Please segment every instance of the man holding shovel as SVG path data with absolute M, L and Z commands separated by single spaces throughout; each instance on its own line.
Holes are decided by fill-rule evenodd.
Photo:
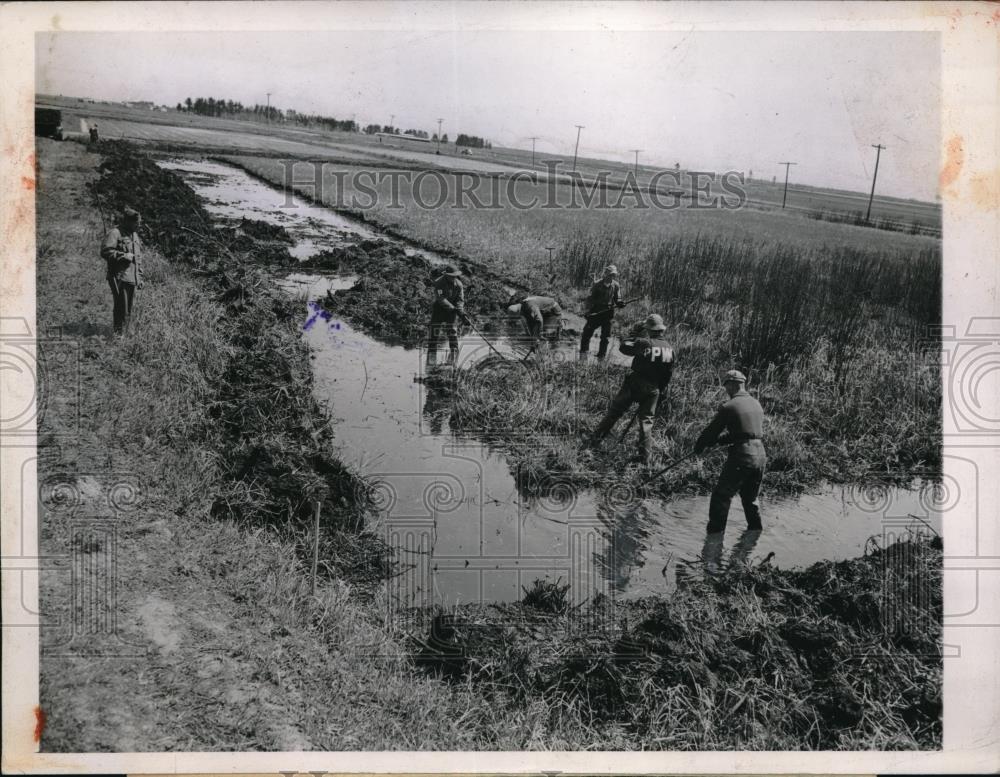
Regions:
M 142 270 L 140 261 L 141 243 L 138 234 L 138 228 L 141 220 L 138 212 L 130 207 L 126 207 L 119 225 L 109 230 L 102 244 L 101 255 L 105 260 L 107 267 L 107 279 L 113 295 L 113 324 L 115 334 L 121 334 L 127 329 L 133 310 L 137 289 L 142 289 Z
M 634 327 L 629 339 L 623 340 L 618 349 L 624 354 L 633 356 L 631 369 L 618 393 L 612 400 L 607 414 L 596 428 L 588 444 L 589 448 L 596 448 L 618 420 L 634 403 L 638 403 L 637 414 L 639 425 L 639 451 L 636 460 L 649 467 L 651 455 L 651 432 L 658 401 L 671 380 L 674 363 L 674 355 L 671 347 L 663 337 L 666 327 L 661 316 L 652 313 L 642 324 L 642 332 Z
M 426 363 L 429 368 L 435 365 L 438 343 L 443 332 L 447 334 L 449 345 L 447 364 L 454 365 L 457 361 L 459 349 L 457 323 L 458 318 L 464 318 L 464 286 L 459 279 L 460 273 L 453 265 L 447 265 L 442 268 L 442 273 L 433 283 L 434 298 L 432 306 Z
M 601 331 L 600 343 L 597 358 L 602 359 L 606 358 L 615 309 L 623 306 L 621 287 L 618 282 L 618 272 L 616 266 L 612 264 L 605 269 L 602 279 L 593 284 L 588 301 L 588 311 L 580 342 L 580 360 L 586 360 L 589 355 L 590 340 L 599 327 Z
M 722 381 L 729 398 L 720 408 L 713 419 L 696 441 L 693 452 L 698 455 L 713 444 L 727 444 L 729 448 L 728 456 L 711 497 L 707 534 L 724 533 L 732 497 L 739 492 L 746 517 L 748 530 L 762 529 L 758 498 L 766 463 L 766 453 L 762 442 L 763 424 L 763 411 L 760 405 L 745 389 L 746 377 L 738 370 L 729 370 Z

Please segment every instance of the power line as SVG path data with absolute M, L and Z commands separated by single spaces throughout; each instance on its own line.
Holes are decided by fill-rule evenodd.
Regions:
M 880 156 L 881 149 L 887 148 L 880 144 L 876 144 L 871 147 L 876 147 L 877 151 L 876 163 L 873 178 L 872 187 L 865 219 L 866 222 L 869 221 L 876 182 Z
M 638 158 L 639 154 L 643 149 L 631 149 L 635 154 L 635 174 L 636 180 L 638 177 Z
M 578 130 L 574 155 L 573 168 L 573 172 L 576 172 L 577 158 L 579 145 L 580 135 L 581 130 L 586 127 L 583 125 L 575 125 Z
M 782 204 L 782 209 L 784 209 L 787 197 L 787 193 L 789 173 L 790 166 L 797 165 L 797 162 L 780 162 L 777 164 L 782 164 L 786 166 L 786 171 Z

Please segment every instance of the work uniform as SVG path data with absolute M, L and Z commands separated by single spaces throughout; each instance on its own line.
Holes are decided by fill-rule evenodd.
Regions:
M 440 276 L 433 284 L 434 296 L 430 322 L 427 361 L 429 365 L 435 363 L 438 344 L 443 332 L 447 334 L 449 345 L 449 362 L 453 363 L 457 358 L 458 346 L 457 318 L 464 313 L 464 287 L 458 277 L 446 274 Z
M 599 349 L 597 356 L 600 360 L 606 357 L 615 308 L 622 305 L 622 295 L 620 286 L 616 279 L 608 281 L 601 280 L 593 285 L 588 302 L 588 312 L 582 333 L 580 345 L 580 353 L 588 353 L 591 339 L 595 331 L 600 327 L 601 333 Z
M 592 443 L 597 443 L 606 436 L 617 421 L 634 403 L 638 403 L 637 414 L 639 425 L 639 456 L 647 465 L 650 459 L 650 436 L 659 397 L 666 389 L 671 379 L 674 363 L 674 354 L 671 347 L 659 332 L 652 336 L 622 341 L 619 347 L 620 353 L 633 356 L 631 369 L 618 393 L 612 400 L 605 418 L 600 423 L 593 434 Z
M 113 324 L 115 333 L 122 333 L 127 326 L 133 310 L 136 288 L 141 284 L 142 272 L 140 259 L 142 246 L 137 231 L 126 232 L 123 228 L 114 227 L 107 234 L 102 245 L 101 256 L 105 259 L 107 267 L 106 277 L 113 295 Z
M 549 338 L 558 338 L 561 330 L 561 323 L 562 309 L 554 298 L 543 296 L 531 296 L 523 298 L 520 302 L 520 314 L 524 320 L 527 332 L 535 347 L 543 335 Z
M 766 453 L 762 442 L 763 426 L 763 410 L 757 401 L 742 388 L 721 406 L 712 421 L 696 441 L 695 452 L 700 453 L 715 442 L 729 444 L 729 453 L 710 500 L 708 534 L 725 531 L 732 496 L 739 492 L 749 528 L 756 531 L 762 528 L 758 500 L 760 488 L 766 465 Z

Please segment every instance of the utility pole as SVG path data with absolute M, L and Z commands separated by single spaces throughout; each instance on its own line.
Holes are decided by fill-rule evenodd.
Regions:
M 267 107 L 266 116 L 268 126 L 270 123 L 270 99 L 271 93 L 267 91 Z
M 573 168 L 573 172 L 576 172 L 577 158 L 579 145 L 580 135 L 581 130 L 586 127 L 582 125 L 575 125 L 578 130 L 574 155 Z
M 438 150 L 440 150 L 440 146 L 442 137 L 442 125 L 443 119 L 438 117 L 437 121 L 439 126 L 438 135 Z
M 872 186 L 865 221 L 869 222 L 877 175 L 881 149 L 887 148 L 879 144 L 871 146 L 877 148 L 877 154 Z
M 786 171 L 782 204 L 782 209 L 784 209 L 786 201 L 788 184 L 789 172 L 790 166 L 798 164 L 795 162 L 780 162 L 777 164 L 782 164 L 786 166 Z
M 532 144 L 532 159 L 531 164 L 534 169 L 535 163 L 535 143 L 538 138 L 537 136 L 531 136 Z
M 390 133 L 394 135 L 393 129 L 394 131 L 394 114 L 391 114 L 389 129 L 390 127 Z
M 631 149 L 635 154 L 635 174 L 636 180 L 638 177 L 638 156 L 642 149 Z

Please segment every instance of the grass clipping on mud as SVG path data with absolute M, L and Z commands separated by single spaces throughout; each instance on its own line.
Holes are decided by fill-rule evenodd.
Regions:
M 380 576 L 387 572 L 385 551 L 374 537 L 366 534 L 366 543 L 335 540 L 341 531 L 356 532 L 360 525 L 360 513 L 369 506 L 367 486 L 330 454 L 332 437 L 325 415 L 312 395 L 307 346 L 301 341 L 297 327 L 299 312 L 295 303 L 283 297 L 254 262 L 272 262 L 288 255 L 280 233 L 245 222 L 240 229 L 217 229 L 192 190 L 178 177 L 122 143 L 103 144 L 105 159 L 93 191 L 105 212 L 119 212 L 129 204 L 142 214 L 141 238 L 157 247 L 170 260 L 187 262 L 205 282 L 205 290 L 224 310 L 217 329 L 228 358 L 221 370 L 221 379 L 209 406 L 206 433 L 213 436 L 223 480 L 214 500 L 213 513 L 253 526 L 270 526 L 300 539 L 311 524 L 315 502 L 320 502 L 324 525 L 323 549 L 341 573 Z M 266 238 L 260 244 L 254 234 Z
M 552 710 L 581 710 L 595 731 L 622 730 L 625 741 L 655 749 L 927 749 L 941 747 L 942 628 L 941 541 L 916 535 L 851 561 L 818 563 L 803 571 L 780 571 L 765 563 L 733 567 L 717 578 L 691 579 L 670 598 L 653 598 L 612 606 L 606 600 L 573 610 L 555 583 L 528 589 L 521 604 L 462 608 L 434 619 L 425 638 L 417 641 L 422 666 L 456 682 L 473 681 L 499 706 L 540 702 Z

